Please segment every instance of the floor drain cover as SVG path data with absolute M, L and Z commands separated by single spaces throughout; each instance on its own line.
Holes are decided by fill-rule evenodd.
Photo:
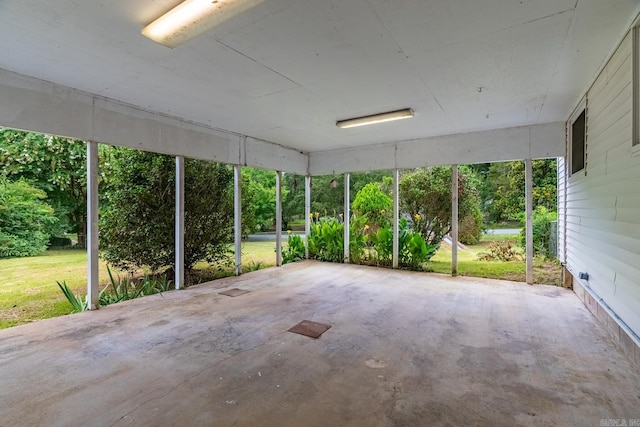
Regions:
M 242 295 L 247 293 L 251 291 L 237 288 L 233 288 L 225 291 L 219 292 L 219 294 L 227 296 L 234 297 Z
M 318 338 L 326 331 L 332 326 L 330 325 L 324 324 L 306 320 L 304 320 L 287 331 L 315 338 Z

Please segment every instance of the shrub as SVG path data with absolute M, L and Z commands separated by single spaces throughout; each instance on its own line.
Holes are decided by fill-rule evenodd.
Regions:
M 401 212 L 406 216 L 412 219 L 412 228 L 422 236 L 429 245 L 438 245 L 451 229 L 451 183 L 452 175 L 450 167 L 439 166 L 435 167 L 417 169 L 403 176 L 400 181 L 400 202 Z M 471 171 L 467 167 L 459 166 L 458 188 L 459 218 L 463 219 L 469 215 L 475 215 L 479 209 L 479 197 Z
M 415 270 L 423 268 L 423 264 L 432 258 L 438 249 L 438 245 L 433 245 L 427 244 L 423 237 L 418 233 L 410 229 L 407 219 L 400 219 L 399 224 L 398 244 L 399 248 L 398 260 L 399 266 L 409 268 Z M 370 239 L 378 256 L 377 260 L 380 265 L 391 265 L 393 253 L 393 230 L 389 227 L 385 227 L 378 230 L 378 232 L 370 235 Z
M 51 248 L 64 248 L 72 246 L 72 240 L 66 237 L 51 237 L 49 240 L 47 245 Z
M 356 195 L 352 207 L 357 215 L 366 217 L 369 226 L 376 228 L 387 226 L 389 225 L 393 207 L 393 202 L 391 197 L 381 191 L 379 183 L 367 183 Z
M 288 238 L 288 243 L 287 248 L 283 251 L 282 255 L 283 259 L 283 264 L 299 261 L 305 259 L 305 246 L 302 238 L 298 235 L 294 234 L 290 234 Z
M 46 246 L 51 232 L 57 221 L 52 207 L 42 201 L 46 196 L 44 191 L 33 187 L 25 181 L 10 182 L 5 179 L 0 179 L 0 257 L 17 257 L 38 255 L 46 250 Z
M 174 240 L 175 170 L 175 157 L 127 149 L 119 149 L 113 153 L 110 182 L 105 187 L 105 206 L 102 210 L 100 220 L 100 234 L 101 254 L 108 263 L 122 269 L 133 270 L 144 266 L 156 271 L 163 267 L 173 265 L 175 254 Z M 228 259 L 229 253 L 228 242 L 232 239 L 233 215 L 233 176 L 230 167 L 220 164 L 190 159 L 185 159 L 185 236 L 184 255 L 185 269 L 189 270 L 197 262 L 201 260 L 212 262 Z
M 483 218 L 481 210 L 477 208 L 474 212 L 460 219 L 459 224 L 459 233 L 458 240 L 465 245 L 473 245 L 479 242 L 482 235 L 483 222 Z
M 317 259 L 323 261 L 336 262 L 340 263 L 344 261 L 344 224 L 333 218 L 329 219 L 320 219 L 311 225 L 309 240 L 309 254 L 310 258 Z
M 533 213 L 533 236 L 534 254 L 542 255 L 547 258 L 553 255 L 550 252 L 550 231 L 552 221 L 557 221 L 557 212 L 552 211 L 548 211 L 546 207 L 542 206 L 537 206 Z M 526 247 L 526 228 L 521 231 L 520 236 L 522 247 Z M 520 218 L 523 223 L 525 222 L 524 214 L 521 214 Z

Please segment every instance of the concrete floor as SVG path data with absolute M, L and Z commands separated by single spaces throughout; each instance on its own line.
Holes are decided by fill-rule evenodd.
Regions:
M 85 425 L 232 426 L 599 426 L 610 420 L 640 420 L 640 373 L 573 293 L 559 288 L 471 278 L 460 278 L 336 264 L 304 262 L 258 272 L 112 306 L 93 312 L 52 319 L 0 331 L 0 426 L 78 426 Z M 285 331 L 305 318 L 334 325 L 318 341 Z M 250 289 L 250 293 L 234 298 L 217 295 L 220 290 L 235 287 Z

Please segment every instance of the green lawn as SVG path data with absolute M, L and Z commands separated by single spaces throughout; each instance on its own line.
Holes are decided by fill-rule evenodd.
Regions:
M 65 249 L 67 250 L 51 250 L 40 256 L 24 258 L 0 259 L 0 329 L 41 319 L 63 315 L 72 312 L 70 306 L 58 288 L 56 281 L 65 281 L 76 294 L 86 294 L 86 270 L 87 256 L 84 250 Z M 525 265 L 524 261 L 510 262 L 490 262 L 477 260 L 478 254 L 486 251 L 490 241 L 510 241 L 517 246 L 518 236 L 484 236 L 480 243 L 458 252 L 460 275 L 521 281 L 525 281 Z M 275 242 L 244 242 L 243 247 L 243 271 L 247 272 L 275 265 Z M 562 285 L 557 264 L 539 259 L 535 259 L 534 276 L 536 283 Z M 442 273 L 451 273 L 451 249 L 449 245 L 443 244 L 428 266 L 431 271 Z M 213 269 L 204 263 L 196 265 L 201 279 L 208 280 L 232 274 L 232 265 Z M 100 274 L 101 290 L 108 284 L 106 265 L 100 262 Z
M 512 261 L 508 262 L 492 261 L 479 261 L 477 256 L 481 253 L 486 253 L 490 242 L 511 242 L 513 246 L 519 246 L 520 239 L 518 235 L 483 235 L 481 241 L 476 245 L 470 246 L 465 250 L 458 250 L 458 274 L 467 276 L 509 280 L 525 282 L 526 278 L 526 265 L 524 261 Z M 534 262 L 534 283 L 562 286 L 561 271 L 557 262 L 545 260 L 541 257 L 535 257 Z M 428 264 L 428 268 L 439 273 L 451 273 L 451 246 L 443 243 L 438 251 Z
M 57 286 L 56 281 L 64 281 L 77 294 L 86 294 L 87 269 L 87 256 L 85 250 L 66 249 L 48 251 L 42 255 L 33 257 L 0 259 L 0 329 L 37 320 L 68 314 L 73 311 Z M 244 272 L 275 265 L 275 242 L 245 242 L 243 246 L 243 256 Z M 101 289 L 108 284 L 108 276 L 105 263 L 100 262 L 100 277 Z M 228 267 L 225 271 L 212 271 L 212 275 L 219 277 L 231 274 L 232 268 Z M 207 269 L 207 264 L 199 264 L 196 268 Z

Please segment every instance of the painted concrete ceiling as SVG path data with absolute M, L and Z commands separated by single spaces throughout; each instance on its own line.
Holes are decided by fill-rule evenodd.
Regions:
M 140 35 L 143 26 L 176 4 L 176 0 L 7 0 L 0 2 L 0 68 L 114 99 L 137 107 L 309 152 L 565 120 L 637 13 L 640 0 L 268 0 L 258 6 L 173 50 L 162 46 Z M 414 119 L 350 129 L 337 129 L 336 120 L 409 107 L 417 114 Z

